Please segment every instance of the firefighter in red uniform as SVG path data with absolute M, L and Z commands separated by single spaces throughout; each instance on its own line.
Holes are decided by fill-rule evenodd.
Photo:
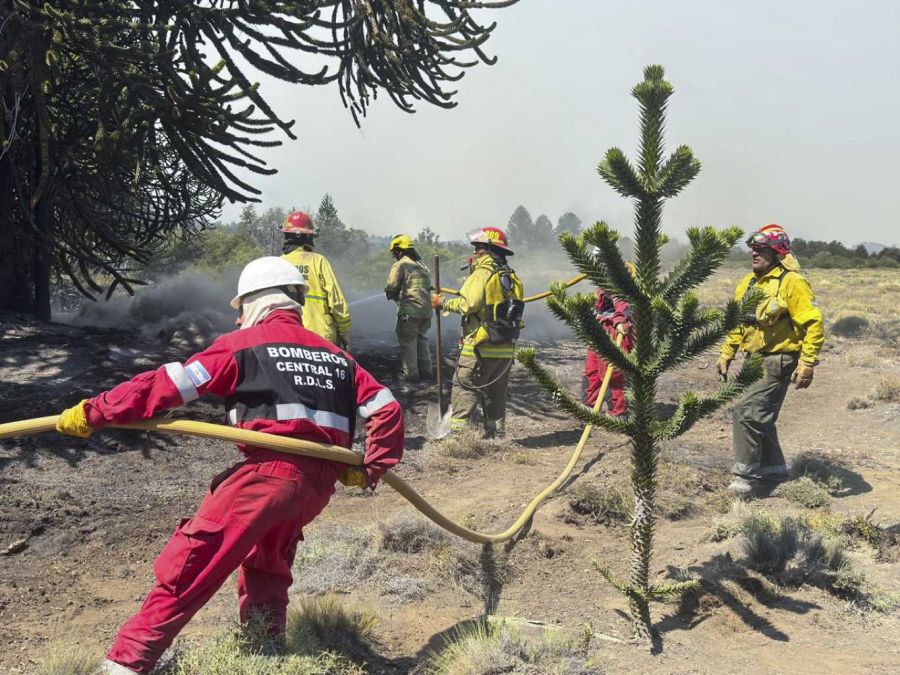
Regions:
M 211 392 L 225 399 L 228 423 L 232 426 L 351 448 L 357 414 L 366 421 L 366 449 L 363 467 L 239 445 L 245 459 L 214 478 L 195 516 L 182 522 L 155 562 L 156 583 L 138 612 L 121 628 L 103 666 L 106 673 L 149 673 L 184 625 L 212 597 L 234 570 L 239 569 L 238 593 L 241 622 L 256 612 L 267 616 L 270 634 L 276 639 L 284 632 L 292 563 L 303 528 L 326 507 L 338 478 L 346 484 L 374 488 L 380 477 L 402 458 L 404 430 L 402 409 L 391 394 L 345 352 L 303 327 L 301 317 L 306 287 L 302 274 L 288 262 L 271 256 L 250 262 L 243 270 L 232 306 L 239 310 L 241 329 L 217 338 L 209 348 L 182 363 L 168 363 L 64 411 L 56 428 L 61 432 L 84 437 L 106 425 L 145 420 Z
M 614 340 L 620 333 L 622 337 L 621 349 L 626 353 L 631 351 L 633 344 L 631 333 L 629 304 L 611 295 L 599 288 L 596 293 L 595 313 L 600 324 Z M 608 366 L 607 362 L 592 350 L 588 350 L 583 372 L 583 397 L 586 405 L 591 406 L 595 404 L 600 388 Z M 627 415 L 627 404 L 625 394 L 626 380 L 623 372 L 614 369 L 608 388 L 610 396 L 608 415 L 617 417 Z

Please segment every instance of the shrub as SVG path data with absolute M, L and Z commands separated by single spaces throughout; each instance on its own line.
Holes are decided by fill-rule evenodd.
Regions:
M 849 400 L 847 406 L 849 410 L 872 408 L 878 403 L 900 403 L 900 381 L 893 378 L 883 378 L 869 394 L 865 398 L 861 397 L 855 397 Z
M 900 402 L 900 381 L 892 378 L 885 378 L 880 381 L 871 395 L 871 397 L 874 401 L 896 403 Z
M 429 583 L 425 579 L 404 575 L 392 576 L 384 583 L 383 590 L 383 594 L 392 596 L 396 598 L 401 602 L 417 602 L 423 600 L 431 590 Z
M 792 464 L 792 475 L 796 477 L 807 477 L 820 484 L 832 495 L 837 494 L 846 488 L 846 479 L 851 471 L 839 462 L 816 453 L 807 452 L 801 454 L 795 458 Z
M 776 518 L 765 512 L 755 511 L 746 518 L 741 529 L 744 536 L 744 553 L 749 566 L 771 577 L 779 584 L 796 586 L 807 583 L 831 589 L 837 572 L 850 563 L 846 559 L 844 544 L 838 539 L 824 536 L 814 531 L 806 520 L 787 516 Z
M 337 653 L 320 651 L 315 654 L 311 644 L 299 642 L 300 633 L 291 633 L 293 623 L 289 620 L 286 654 L 276 655 L 280 649 L 273 647 L 271 639 L 266 634 L 264 621 L 250 621 L 247 625 L 236 627 L 220 637 L 198 645 L 192 645 L 177 648 L 174 657 L 156 671 L 157 675 L 363 675 L 364 669 Z M 295 649 L 302 653 L 289 653 Z
M 856 315 L 850 315 L 841 318 L 836 321 L 831 328 L 832 333 L 840 337 L 858 337 L 862 335 L 865 330 L 870 326 L 869 321 L 864 317 Z
M 850 410 L 868 409 L 874 407 L 874 403 L 866 398 L 860 397 L 852 397 L 848 402 L 846 407 Z
M 865 516 L 856 516 L 847 518 L 842 521 L 840 526 L 842 531 L 852 538 L 864 540 L 876 550 L 876 559 L 883 562 L 896 562 L 900 557 L 900 529 L 897 525 L 886 527 L 872 520 L 873 512 Z
M 577 513 L 591 518 L 594 522 L 607 525 L 626 520 L 630 512 L 630 496 L 625 485 L 615 485 L 609 486 L 594 482 L 587 482 L 576 485 L 569 498 L 570 508 Z
M 782 497 L 808 508 L 817 508 L 830 505 L 831 499 L 828 491 L 825 487 L 808 476 L 803 476 L 795 480 L 779 484 L 772 493 L 773 496 Z
M 591 648 L 591 634 L 582 639 L 569 638 L 554 631 L 545 631 L 542 637 L 535 639 L 525 639 L 519 631 L 506 624 L 486 624 L 478 622 L 459 630 L 452 640 L 440 651 L 431 655 L 425 671 L 431 675 L 481 675 L 498 673 L 539 673 L 549 675 L 568 675 L 575 672 L 581 675 L 601 674 L 606 670 L 600 666 L 598 655 Z
M 377 620 L 375 614 L 368 610 L 347 609 L 333 594 L 326 596 L 302 600 L 299 607 L 292 608 L 289 612 L 285 640 L 286 650 L 290 653 L 305 655 L 313 655 L 325 652 L 335 652 L 352 657 L 361 658 L 370 652 Z
M 900 320 L 895 319 L 891 320 L 885 320 L 876 322 L 872 327 L 871 332 L 876 339 L 890 343 L 896 344 L 900 337 Z
M 435 445 L 440 455 L 460 459 L 476 459 L 497 452 L 499 445 L 492 440 L 484 439 L 476 429 L 466 428 L 459 432 L 450 435 Z
M 380 546 L 381 550 L 410 554 L 419 553 L 428 550 L 434 551 L 445 545 L 448 539 L 446 532 L 419 515 L 403 514 L 391 520 L 379 523 L 379 528 L 381 535 Z
M 308 592 L 320 593 L 337 591 L 370 578 L 375 572 L 382 561 L 383 555 L 376 544 L 374 532 L 360 528 L 334 526 L 317 528 L 314 539 L 299 547 L 295 564 L 298 569 L 296 576 L 297 589 Z
M 830 513 L 819 519 L 784 517 L 776 518 L 768 513 L 757 511 L 746 518 L 741 529 L 745 536 L 744 551 L 748 566 L 767 575 L 780 585 L 798 586 L 805 583 L 817 586 L 852 602 L 857 609 L 890 612 L 900 604 L 900 593 L 883 593 L 874 588 L 866 576 L 854 569 L 846 555 L 846 544 L 844 538 L 832 533 L 846 527 L 847 520 L 840 524 L 841 518 Z
M 456 587 L 480 599 L 484 599 L 486 587 L 492 581 L 485 576 L 485 567 L 481 558 L 482 547 L 465 542 L 454 540 L 450 540 L 448 544 L 436 551 L 430 562 L 436 574 L 442 579 L 448 581 Z

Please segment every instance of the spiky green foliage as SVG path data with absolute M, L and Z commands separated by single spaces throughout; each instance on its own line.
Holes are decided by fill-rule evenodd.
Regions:
M 657 386 L 660 375 L 706 352 L 732 330 L 761 301 L 758 293 L 720 309 L 701 310 L 693 289 L 708 279 L 742 235 L 740 228 L 693 227 L 686 231 L 691 250 L 668 274 L 662 274 L 659 251 L 666 240 L 660 229 L 664 201 L 677 195 L 698 173 L 701 165 L 688 146 L 680 146 L 665 160 L 663 142 L 667 101 L 673 92 L 661 66 L 648 66 L 643 79 L 632 91 L 640 106 L 641 134 L 636 166 L 617 147 L 609 150 L 598 167 L 599 174 L 616 192 L 635 202 L 635 276 L 630 273 L 617 244 L 619 236 L 606 222 L 599 222 L 578 236 L 566 231 L 558 239 L 576 268 L 598 287 L 630 303 L 635 346 L 626 355 L 598 324 L 593 313 L 593 296 L 569 293 L 557 286 L 547 303 L 554 314 L 569 325 L 579 339 L 627 376 L 629 413 L 625 420 L 612 420 L 585 407 L 538 363 L 534 350 L 521 350 L 517 356 L 540 386 L 562 410 L 578 420 L 631 438 L 631 480 L 634 496 L 630 525 L 632 560 L 628 580 L 616 576 L 607 566 L 597 563 L 598 570 L 628 598 L 636 638 L 651 644 L 652 632 L 649 603 L 694 589 L 698 584 L 691 580 L 665 584 L 651 584 L 650 571 L 653 548 L 660 443 L 683 434 L 698 421 L 736 398 L 761 376 L 760 360 L 748 358 L 734 378 L 706 396 L 689 390 L 683 394 L 673 415 L 666 419 L 658 417 Z
M 379 91 L 410 113 L 418 101 L 450 109 L 456 105 L 453 88 L 469 66 L 495 61 L 483 51 L 496 23 L 482 24 L 479 10 L 509 6 L 518 0 L 395 0 L 388 2 L 337 0 L 287 0 L 208 2 L 169 0 L 0 0 L 0 235 L 0 308 L 28 311 L 48 319 L 50 274 L 68 278 L 87 296 L 102 290 L 95 279 L 99 274 L 128 289 L 134 281 L 128 266 L 149 260 L 166 235 L 191 236 L 218 213 L 224 201 L 257 201 L 257 177 L 275 173 L 260 155 L 260 149 L 281 144 L 281 134 L 294 139 L 294 122 L 279 115 L 268 103 L 254 78 L 260 74 L 303 86 L 335 86 L 357 125 Z

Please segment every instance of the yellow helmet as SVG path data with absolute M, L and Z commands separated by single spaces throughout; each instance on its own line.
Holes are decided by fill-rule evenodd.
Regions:
M 395 249 L 414 249 L 414 243 L 410 236 L 406 234 L 401 234 L 394 237 L 391 241 L 389 246 L 389 250 L 392 251 Z

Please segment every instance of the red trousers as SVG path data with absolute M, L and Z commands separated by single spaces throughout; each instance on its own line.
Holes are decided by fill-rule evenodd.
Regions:
M 596 401 L 600 389 L 608 366 L 607 362 L 592 350 L 588 350 L 583 372 L 583 398 L 586 405 L 593 406 Z M 622 415 L 627 413 L 627 406 L 625 394 L 626 380 L 623 372 L 614 369 L 609 385 L 610 402 L 608 414 L 613 415 Z
M 239 567 L 238 590 L 240 617 L 244 623 L 253 612 L 266 612 L 273 635 L 284 631 L 288 601 L 288 589 L 292 582 L 291 569 L 302 528 L 316 517 L 326 505 L 334 491 L 334 483 L 342 468 L 340 464 L 272 452 L 260 451 L 215 478 L 195 516 L 182 522 L 155 562 L 154 570 L 157 581 L 138 612 L 119 631 L 107 658 L 139 673 L 149 673 L 179 632 L 199 609 L 213 596 L 233 571 Z

